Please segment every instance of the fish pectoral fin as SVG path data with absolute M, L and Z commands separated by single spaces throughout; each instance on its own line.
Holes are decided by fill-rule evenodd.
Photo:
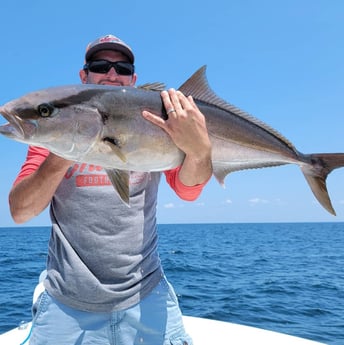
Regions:
M 130 172 L 121 170 L 113 169 L 105 169 L 106 172 L 115 190 L 122 201 L 129 207 L 130 207 L 129 200 L 129 173 Z
M 126 157 L 125 156 L 121 150 L 118 140 L 114 139 L 116 138 L 105 137 L 103 140 L 111 149 L 116 156 L 121 159 L 122 162 L 126 163 L 127 161 Z

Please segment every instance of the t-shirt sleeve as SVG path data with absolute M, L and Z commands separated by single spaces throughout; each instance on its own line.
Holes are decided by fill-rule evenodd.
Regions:
M 16 179 L 15 178 L 14 185 L 15 185 L 19 182 L 24 178 L 30 175 L 37 170 L 49 154 L 49 150 L 42 148 L 34 146 L 29 146 L 26 159 Z
M 166 181 L 180 198 L 187 201 L 193 201 L 197 199 L 201 193 L 204 187 L 209 180 L 208 180 L 201 184 L 199 184 L 192 186 L 187 186 L 182 183 L 179 178 L 179 172 L 181 167 L 180 166 L 176 168 L 171 170 L 169 170 L 164 172 L 166 177 Z

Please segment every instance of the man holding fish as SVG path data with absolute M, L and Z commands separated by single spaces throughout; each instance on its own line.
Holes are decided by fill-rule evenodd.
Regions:
M 27 158 L 14 184 L 9 197 L 12 216 L 17 223 L 24 223 L 41 212 L 50 204 L 52 227 L 47 263 L 47 276 L 44 282 L 45 290 L 34 307 L 34 316 L 30 345 L 51 344 L 147 344 L 151 345 L 176 344 L 192 344 L 191 340 L 184 330 L 181 313 L 175 293 L 165 277 L 157 250 L 156 213 L 158 185 L 160 180 L 161 171 L 146 172 L 134 171 L 129 172 L 129 197 L 126 205 L 116 193 L 112 185 L 114 179 L 120 180 L 121 172 L 111 178 L 113 172 L 99 166 L 62 158 L 43 147 L 29 146 Z M 163 118 L 143 108 L 142 115 L 146 120 L 162 128 L 169 136 L 175 145 L 184 155 L 181 165 L 164 172 L 167 180 L 173 189 L 182 199 L 193 200 L 197 198 L 212 174 L 211 147 L 204 117 L 191 97 L 186 97 L 179 91 L 171 89 L 160 92 L 167 116 Z M 137 77 L 134 67 L 134 56 L 130 47 L 112 34 L 97 39 L 87 46 L 84 68 L 79 72 L 82 84 L 93 84 L 135 87 Z M 50 104 L 40 106 L 40 116 L 52 115 Z M 115 154 L 119 155 L 120 140 L 106 139 L 112 145 Z M 85 127 L 78 130 L 88 132 L 93 128 Z

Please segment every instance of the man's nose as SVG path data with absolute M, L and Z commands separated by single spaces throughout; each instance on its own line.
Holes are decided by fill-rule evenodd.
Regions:
M 118 74 L 113 66 L 112 66 L 108 72 L 107 74 L 110 75 L 118 76 Z

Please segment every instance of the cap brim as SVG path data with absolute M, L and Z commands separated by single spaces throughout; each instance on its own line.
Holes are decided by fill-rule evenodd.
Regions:
M 105 50 L 109 50 L 118 51 L 122 53 L 128 57 L 130 62 L 133 64 L 134 62 L 134 56 L 130 49 L 121 44 L 118 44 L 114 42 L 106 42 L 98 44 L 95 46 L 90 48 L 86 53 L 85 58 L 86 62 L 96 53 L 99 51 Z

